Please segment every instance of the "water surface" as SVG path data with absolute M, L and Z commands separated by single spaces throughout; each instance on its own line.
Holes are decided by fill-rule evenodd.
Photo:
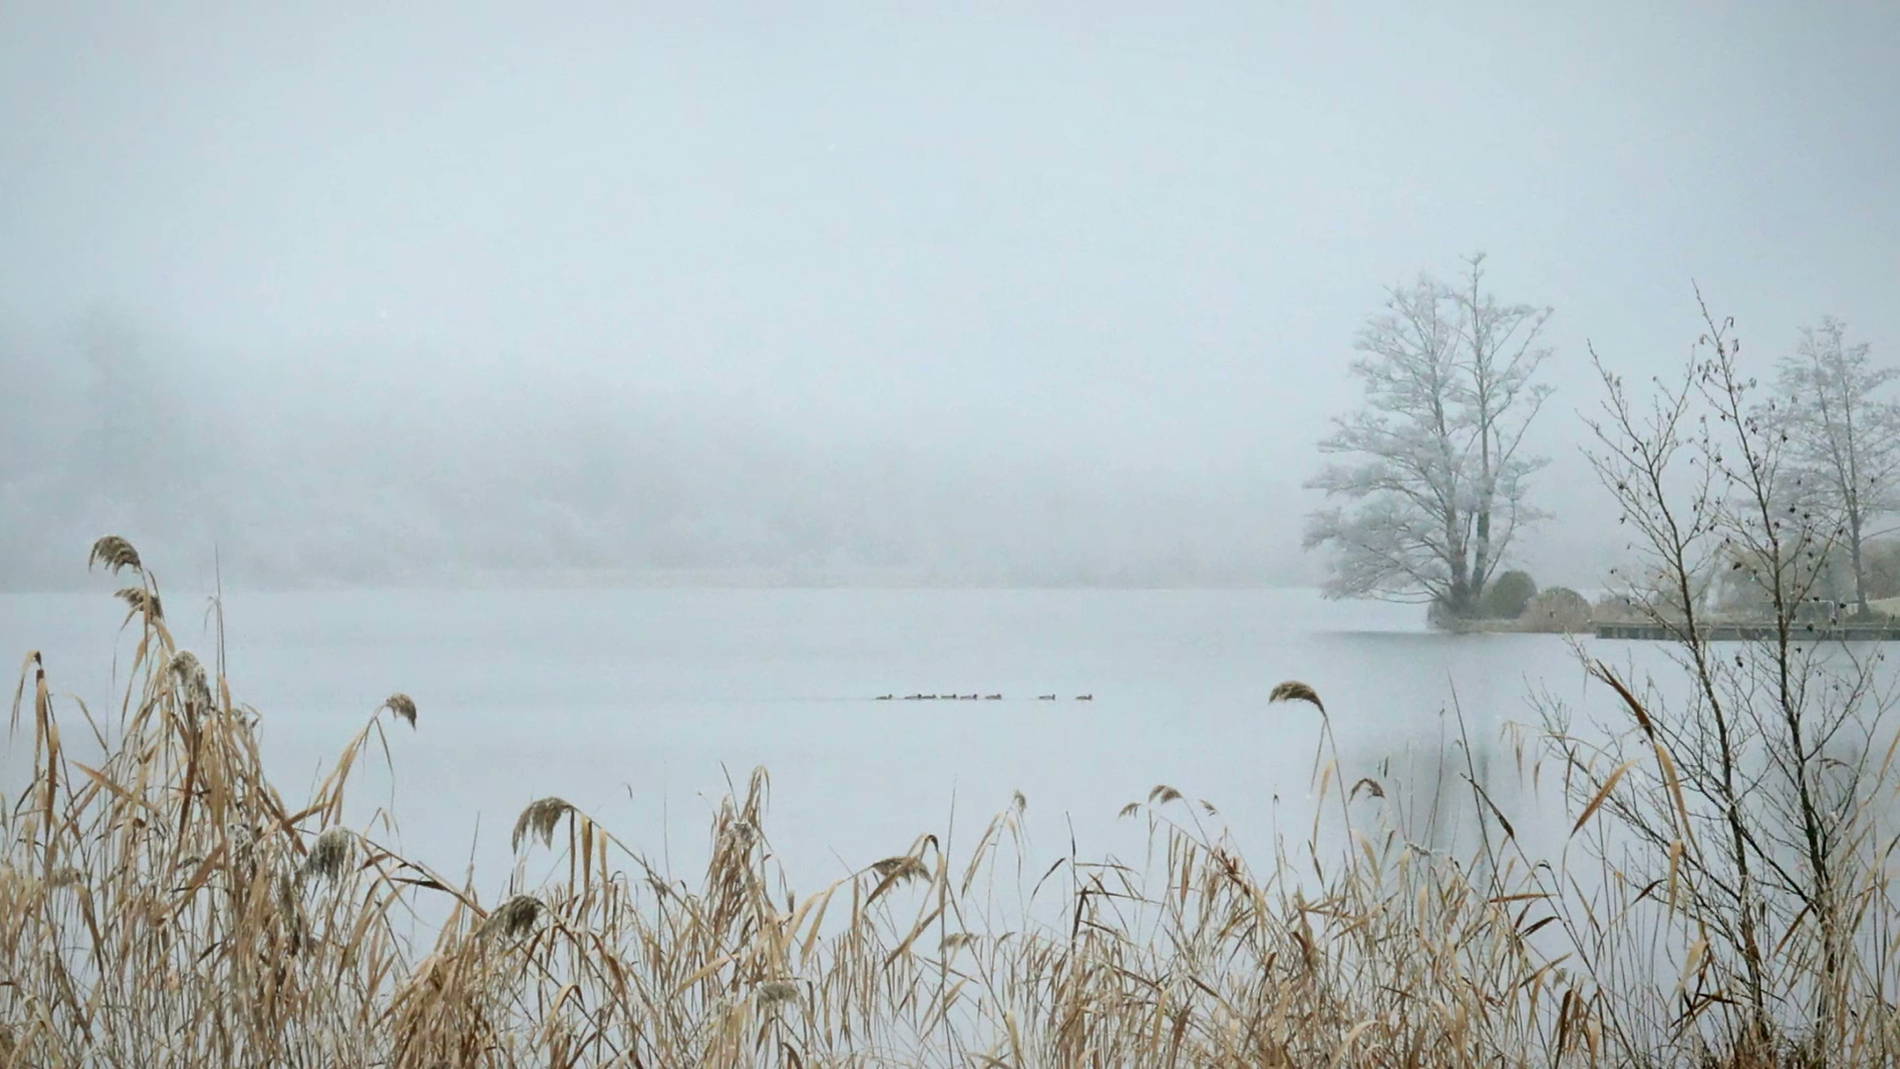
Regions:
M 593 813 L 630 845 L 684 873 L 703 859 L 704 830 L 717 799 L 758 764 L 770 769 L 774 797 L 767 831 L 797 885 L 806 886 L 906 848 L 918 834 L 949 829 L 969 838 L 1019 790 L 1027 797 L 1031 843 L 1040 854 L 1140 852 L 1142 827 L 1115 814 L 1162 783 L 1208 801 L 1249 851 L 1266 849 L 1276 831 L 1302 839 L 1312 812 L 1308 782 L 1321 725 L 1311 707 L 1266 702 L 1274 683 L 1298 678 L 1318 689 L 1332 715 L 1348 780 L 1378 774 L 1384 756 L 1437 753 L 1459 730 L 1448 713 L 1455 697 L 1471 737 L 1488 744 L 1507 720 L 1536 720 L 1532 691 L 1599 706 L 1566 639 L 1537 635 L 1451 636 L 1427 631 L 1417 607 L 1328 602 L 1305 590 L 570 590 L 226 592 L 229 673 L 237 697 L 262 712 L 264 753 L 283 792 L 295 802 L 389 692 L 409 692 L 421 707 L 419 729 L 390 731 L 401 839 L 407 850 L 458 876 L 472 858 L 485 890 L 508 878 L 507 832 L 524 804 L 553 793 Z M 110 709 L 114 650 L 122 667 L 132 640 L 115 632 L 123 609 L 104 594 L 0 595 L 0 654 L 44 649 L 55 689 Z M 216 645 L 201 616 L 204 599 L 166 592 L 175 636 L 211 663 Z M 362 822 L 393 788 L 379 760 L 359 770 L 351 806 Z M 1002 701 L 875 701 L 912 693 L 1003 693 Z M 1494 775 L 1508 776 L 1509 753 L 1485 747 Z M 1594 643 L 1598 655 L 1628 657 L 1632 643 Z M 17 739 L 7 764 L 11 791 L 20 771 Z M 544 853 L 530 859 L 530 882 L 547 870 Z

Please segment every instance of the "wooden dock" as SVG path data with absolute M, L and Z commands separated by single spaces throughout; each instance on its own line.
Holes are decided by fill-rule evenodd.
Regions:
M 1797 642 L 1836 641 L 1846 642 L 1900 641 L 1900 623 L 1852 624 L 1802 621 L 1791 624 L 1789 638 Z M 1770 622 L 1721 622 L 1702 625 L 1697 632 L 1706 641 L 1774 641 L 1777 636 L 1777 624 Z M 1679 638 L 1679 630 L 1650 622 L 1600 622 L 1593 625 L 1595 637 L 1602 639 L 1669 641 Z

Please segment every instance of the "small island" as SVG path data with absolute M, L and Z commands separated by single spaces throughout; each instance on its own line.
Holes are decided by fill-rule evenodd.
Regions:
M 1433 625 L 1453 633 L 1523 633 L 1588 634 L 1600 639 L 1676 641 L 1689 635 L 1691 618 L 1664 595 L 1605 594 L 1593 602 L 1571 588 L 1559 586 L 1539 590 L 1528 572 L 1514 571 L 1502 574 L 1487 591 L 1479 615 L 1463 618 L 1434 615 Z M 1900 596 L 1869 599 L 1865 609 L 1836 598 L 1814 595 L 1789 608 L 1787 634 L 1794 641 L 1900 641 Z M 1693 634 L 1705 641 L 1775 641 L 1783 630 L 1774 607 L 1753 604 L 1752 588 L 1737 581 L 1726 584 L 1720 597 L 1713 596 L 1717 583 L 1704 587 L 1693 614 Z M 1880 546 L 1881 556 L 1900 557 L 1900 547 Z M 1823 593 L 1834 593 L 1833 584 L 1816 584 Z

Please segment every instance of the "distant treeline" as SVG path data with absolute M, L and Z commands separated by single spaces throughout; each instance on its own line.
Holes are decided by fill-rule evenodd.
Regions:
M 486 370 L 461 378 L 405 379 L 343 346 L 332 361 L 207 352 L 105 317 L 51 343 L 0 336 L 0 511 L 0 589 L 68 586 L 74 570 L 56 548 L 81 543 L 98 529 L 123 530 L 185 569 L 177 578 L 209 577 L 215 552 L 227 579 L 284 584 L 523 581 L 564 576 L 660 583 L 712 576 L 752 584 L 1280 585 L 1310 579 L 1272 472 L 1242 478 L 1063 467 L 1055 458 L 1009 457 L 1004 464 L 933 439 L 914 442 L 853 438 L 848 428 L 791 429 L 759 425 L 707 406 L 584 382 L 511 383 Z

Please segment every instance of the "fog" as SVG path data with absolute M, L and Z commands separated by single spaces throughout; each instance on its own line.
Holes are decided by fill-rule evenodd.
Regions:
M 57 587 L 81 579 L 85 544 L 108 531 L 130 536 L 165 577 L 275 585 L 562 582 L 1191 585 L 1304 584 L 1318 571 L 1299 544 L 1319 436 L 1357 397 L 1347 369 L 1354 333 L 1388 286 L 1482 248 L 1500 297 L 1555 306 L 1547 379 L 1558 391 L 1533 436 L 1553 461 L 1533 495 L 1554 516 L 1519 547 L 1539 576 L 1585 586 L 1618 549 L 1581 461 L 1578 414 L 1597 402 L 1585 342 L 1633 376 L 1663 371 L 1685 356 L 1698 331 L 1692 279 L 1764 362 L 1793 346 L 1798 325 L 1835 313 L 1889 360 L 1900 355 L 1900 12 L 1888 5 L 1742 5 L 1730 12 L 1604 4 L 1557 16 L 1506 5 L 1216 6 L 1162 19 L 1097 4 L 932 15 L 773 5 L 704 15 L 694 5 L 365 9 L 16 4 L 0 12 L 0 586 Z

